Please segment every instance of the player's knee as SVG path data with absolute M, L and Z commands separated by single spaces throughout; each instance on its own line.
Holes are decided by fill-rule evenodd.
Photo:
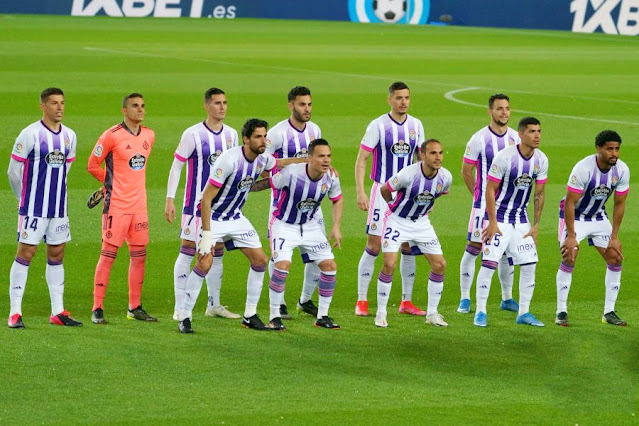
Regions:
M 37 246 L 35 245 L 20 243 L 18 244 L 18 249 L 16 255 L 16 256 L 28 261 L 32 261 L 31 260 L 34 256 L 37 250 Z
M 446 266 L 446 261 L 444 257 L 442 257 L 436 259 L 432 261 L 431 266 L 432 271 L 437 274 L 444 274 Z
M 377 253 L 381 250 L 381 237 L 375 236 L 371 236 L 369 235 L 366 246 L 366 249 L 370 251 L 370 252 Z
M 250 260 L 251 266 L 258 269 L 265 268 L 268 262 L 268 258 L 264 252 L 260 252 L 262 253 L 257 253 L 252 256 Z
M 285 271 L 289 271 L 290 270 L 291 262 L 287 261 L 281 261 L 274 264 L 277 269 Z
M 329 272 L 336 271 L 337 267 L 337 265 L 334 259 L 326 259 L 319 263 L 319 267 L 321 271 L 325 272 Z
M 389 275 L 393 273 L 396 267 L 396 259 L 386 259 L 385 258 L 384 263 L 382 270 L 383 273 Z
M 211 256 L 205 256 L 202 258 L 197 260 L 196 265 L 201 271 L 208 273 L 212 265 L 213 261 L 213 257 Z

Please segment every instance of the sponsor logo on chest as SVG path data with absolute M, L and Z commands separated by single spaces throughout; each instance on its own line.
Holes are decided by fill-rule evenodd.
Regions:
M 60 168 L 66 162 L 66 157 L 64 153 L 58 149 L 54 149 L 52 152 L 48 153 L 45 157 L 45 162 L 51 167 L 56 168 Z
M 129 161 L 129 166 L 134 170 L 142 170 L 145 166 L 146 161 L 146 157 L 141 154 L 138 153 L 131 157 Z

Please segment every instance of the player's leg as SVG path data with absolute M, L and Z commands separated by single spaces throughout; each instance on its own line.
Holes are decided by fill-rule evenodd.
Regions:
M 438 311 L 438 307 L 444 287 L 444 273 L 445 275 L 446 262 L 443 254 L 436 254 L 424 253 L 424 255 L 428 261 L 431 267 L 431 271 L 429 276 L 427 289 L 428 295 L 428 302 L 426 323 L 444 327 L 449 325 L 444 320 L 442 316 Z
M 130 261 L 128 274 L 129 294 L 129 305 L 127 315 L 127 319 L 132 319 L 153 322 L 157 322 L 156 318 L 148 314 L 143 308 L 141 302 L 141 297 L 143 286 L 145 273 L 146 253 L 146 246 L 149 242 L 148 223 L 148 218 L 147 214 L 136 214 L 132 215 L 126 240 L 129 247 Z
M 506 253 L 512 257 L 514 264 L 520 266 L 519 287 L 519 306 L 518 315 L 516 321 L 519 324 L 530 325 L 540 327 L 545 325 L 530 312 L 530 305 L 533 295 L 535 287 L 535 281 L 536 265 L 538 261 L 537 250 L 534 239 L 530 236 L 523 238 L 530 230 L 530 223 L 516 225 L 512 233 L 512 237 L 507 248 Z
M 377 291 L 377 311 L 375 321 L 375 325 L 379 327 L 388 327 L 387 318 L 387 306 L 392 286 L 392 278 L 397 262 L 397 252 L 390 252 L 384 251 L 383 257 L 384 261 L 384 264 L 378 276 Z
M 471 302 L 470 293 L 475 274 L 475 268 L 477 256 L 481 253 L 481 234 L 483 227 L 484 209 L 472 208 L 470 216 L 468 230 L 468 237 L 467 244 L 460 262 L 460 303 L 457 312 L 462 313 L 469 313 Z
M 509 244 L 512 234 L 513 229 L 511 225 L 507 224 L 499 224 L 500 234 L 496 234 L 489 243 L 485 244 L 484 247 L 482 262 L 480 270 L 477 276 L 476 291 L 476 313 L 474 317 L 474 326 L 487 327 L 487 301 L 490 291 L 492 278 L 500 260 Z
M 220 242 L 215 245 L 213 253 L 213 264 L 206 277 L 208 300 L 205 315 L 233 319 L 240 319 L 242 315 L 229 311 L 226 306 L 221 305 L 221 297 L 220 297 L 224 266 L 223 262 L 224 248 L 224 244 Z
M 613 325 L 622 326 L 626 326 L 627 322 L 618 317 L 615 310 L 616 302 L 620 288 L 621 283 L 622 259 L 618 257 L 618 254 L 612 250 L 607 250 L 607 248 L 601 247 L 602 244 L 596 244 L 603 238 L 593 238 L 593 242 L 597 250 L 605 261 L 607 266 L 604 283 L 605 287 L 604 313 L 602 317 L 602 322 Z
M 412 315 L 425 316 L 427 313 L 416 306 L 412 303 L 412 297 L 416 271 L 416 258 L 421 253 L 413 253 L 413 248 L 407 243 L 403 243 L 401 247 L 401 253 L 399 265 L 399 269 L 402 282 L 402 300 L 399 309 L 399 313 Z
M 9 328 L 24 328 L 24 324 L 22 320 L 22 301 L 27 281 L 29 266 L 37 250 L 37 244 L 29 244 L 22 242 L 18 242 L 18 246 L 15 258 L 10 270 L 10 285 L 9 289 L 10 299 L 10 309 L 8 321 Z M 19 239 L 21 239 L 19 228 Z
M 514 280 L 514 266 L 505 253 L 500 260 L 497 269 L 502 291 L 502 300 L 500 306 L 501 310 L 516 312 L 518 311 L 518 303 L 513 298 L 512 291 Z
M 316 327 L 331 329 L 337 329 L 341 328 L 338 324 L 334 323 L 328 314 L 330 306 L 333 296 L 336 283 L 337 264 L 333 258 L 327 258 L 319 261 L 318 266 L 321 271 L 320 275 L 318 292 L 319 294 L 319 298 L 317 318 L 315 322 Z
M 370 282 L 374 273 L 375 261 L 381 249 L 381 237 L 383 230 L 383 225 L 384 215 L 388 208 L 386 203 L 383 199 L 379 190 L 379 184 L 374 182 L 371 188 L 370 195 L 370 205 L 367 220 L 367 243 L 358 265 L 358 299 L 355 310 L 356 315 L 365 316 L 369 316 L 367 295 Z
M 257 309 L 263 285 L 264 275 L 268 261 L 267 257 L 263 250 L 261 247 L 247 247 L 241 248 L 242 253 L 246 256 L 250 263 L 250 266 L 247 279 L 247 295 L 243 320 L 244 327 L 260 330 L 266 330 L 271 328 L 264 325 L 257 314 Z
M 51 303 L 51 315 L 49 320 L 51 324 L 66 326 L 82 326 L 81 322 L 77 321 L 71 317 L 71 313 L 64 309 L 64 290 L 65 276 L 63 264 L 64 255 L 66 243 L 58 244 L 47 244 L 47 263 L 45 273 L 46 280 L 48 285 Z
M 571 287 L 572 275 L 576 262 L 580 250 L 575 250 L 573 258 L 568 257 L 568 253 L 561 253 L 562 259 L 556 275 L 557 303 L 555 324 L 562 326 L 569 326 L 568 316 L 567 301 Z M 558 230 L 559 243 L 560 249 L 563 244 L 567 236 L 564 219 L 560 218 Z M 577 233 L 577 241 L 580 242 L 584 238 Z
M 291 264 L 290 260 L 286 260 L 286 258 L 291 256 L 279 256 L 283 252 L 278 252 L 278 258 L 278 262 L 274 263 L 273 271 L 270 275 L 269 286 L 269 306 L 270 310 L 269 321 L 269 326 L 274 329 L 280 331 L 285 330 L 282 320 L 280 308 L 283 303 L 283 301 L 285 286 Z
M 180 321 L 179 313 L 184 301 L 186 285 L 191 268 L 191 264 L 196 252 L 195 242 L 183 239 L 182 238 L 179 254 L 174 265 L 174 288 L 175 302 L 173 320 Z
M 306 310 L 305 306 L 312 304 L 312 296 L 319 283 L 321 271 L 320 268 L 316 262 L 305 261 L 304 268 L 304 279 L 301 293 L 297 308 L 303 312 L 316 316 L 316 309 Z M 312 221 L 307 223 L 307 225 L 311 224 L 313 228 L 317 227 L 325 236 L 326 234 L 322 208 L 320 207 L 316 212 Z

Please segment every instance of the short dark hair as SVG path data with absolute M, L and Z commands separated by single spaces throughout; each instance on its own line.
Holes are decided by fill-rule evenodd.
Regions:
M 312 95 L 310 89 L 304 86 L 295 86 L 289 91 L 288 96 L 288 102 L 292 102 L 299 96 L 308 96 Z
M 518 126 L 518 131 L 522 131 L 529 125 L 539 125 L 541 124 L 539 120 L 537 118 L 533 117 L 524 117 L 519 121 Z
M 491 110 L 493 106 L 495 101 L 496 100 L 505 100 L 509 102 L 510 101 L 509 97 L 505 94 L 501 93 L 497 93 L 490 96 L 490 97 L 488 101 L 488 105 Z
M 49 96 L 54 95 L 60 95 L 64 96 L 64 94 L 62 90 L 58 88 L 54 87 L 50 87 L 43 90 L 40 95 L 40 101 L 41 103 L 45 103 L 48 99 Z
M 388 89 L 389 95 L 392 95 L 395 91 L 407 89 L 410 90 L 408 86 L 403 82 L 398 81 L 391 84 Z
M 138 97 L 143 99 L 143 95 L 140 93 L 134 92 L 129 94 L 124 97 L 122 103 L 122 107 L 125 108 L 127 107 L 127 103 L 129 99 Z
M 211 97 L 215 95 L 225 94 L 225 92 L 221 89 L 214 87 L 210 88 L 205 92 L 204 97 L 204 102 L 207 103 L 209 102 Z
M 610 130 L 604 130 L 597 135 L 595 139 L 595 146 L 600 147 L 604 146 L 608 142 L 617 142 L 622 143 L 622 140 L 620 136 L 616 131 Z
M 316 146 L 328 146 L 330 149 L 330 146 L 327 140 L 321 138 L 313 140 L 308 146 L 307 150 L 309 155 L 313 154 L 314 151 Z
M 433 143 L 439 143 L 441 146 L 441 142 L 439 140 L 432 138 L 423 142 L 421 146 L 420 145 L 420 150 L 421 152 L 425 152 L 427 149 L 428 144 Z
M 251 118 L 245 122 L 243 126 L 241 131 L 242 137 L 250 138 L 256 128 L 264 128 L 268 129 L 268 124 L 266 121 L 256 118 Z

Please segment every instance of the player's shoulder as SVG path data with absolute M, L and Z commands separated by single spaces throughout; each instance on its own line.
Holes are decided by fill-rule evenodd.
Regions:
M 307 128 L 311 129 L 315 132 L 320 131 L 321 133 L 321 130 L 318 124 L 314 122 L 310 121 L 308 121 L 307 124 Z
M 382 124 L 390 121 L 390 117 L 388 113 L 385 113 L 373 119 L 369 124 L 369 126 L 376 126 L 382 123 Z
M 422 121 L 418 118 L 412 115 L 408 114 L 407 113 L 406 119 L 406 123 L 414 123 L 419 125 L 422 126 Z
M 512 145 L 507 147 L 495 154 L 494 159 L 494 161 L 497 161 L 498 159 L 509 158 L 513 156 L 517 156 L 521 154 L 517 146 L 518 145 Z M 537 149 L 536 152 L 538 151 Z
M 37 121 L 32 123 L 27 126 L 21 130 L 20 135 L 20 136 L 24 136 L 38 132 L 47 127 L 39 120 Z
M 144 133 L 146 135 L 148 135 L 154 137 L 155 135 L 155 131 L 146 126 L 142 125 L 140 125 L 140 135 Z
M 288 118 L 277 123 L 269 129 L 268 133 L 275 132 L 281 132 L 287 130 L 290 124 Z
M 623 160 L 619 159 L 618 158 L 615 166 L 619 172 L 629 172 L 629 168 L 627 164 Z
M 452 173 L 447 169 L 445 167 L 441 167 L 439 170 L 439 171 L 442 175 L 442 176 L 445 180 L 449 180 L 452 181 L 453 177 Z
M 192 125 L 185 129 L 183 133 L 184 135 L 200 133 L 199 132 L 206 129 L 205 128 L 204 122 L 199 122 L 197 123 Z
M 485 126 L 479 129 L 471 136 L 470 141 L 476 141 L 478 142 L 482 140 L 484 136 L 485 135 L 490 132 L 490 128 L 489 126 Z
M 545 161 L 548 161 L 548 157 L 547 156 L 543 151 L 539 149 L 535 149 L 534 155 Z
M 76 138 L 76 134 L 74 130 L 69 127 L 65 125 L 61 125 L 61 128 L 62 132 L 74 138 L 74 139 Z
M 235 135 L 237 138 L 238 134 L 238 133 L 236 129 L 226 124 L 223 124 L 223 131 L 227 133 Z

